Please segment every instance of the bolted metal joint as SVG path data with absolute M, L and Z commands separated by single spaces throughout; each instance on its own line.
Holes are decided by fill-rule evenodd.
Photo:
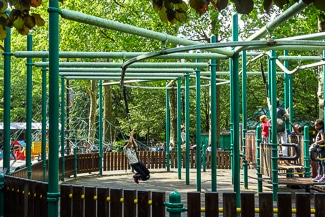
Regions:
M 184 205 L 181 201 L 181 197 L 180 193 L 176 191 L 172 191 L 169 196 L 169 202 L 166 202 L 164 203 L 167 208 L 167 211 L 170 212 L 170 216 L 171 216 L 175 217 L 180 216 L 181 212 L 184 212 L 188 210 L 184 207 Z

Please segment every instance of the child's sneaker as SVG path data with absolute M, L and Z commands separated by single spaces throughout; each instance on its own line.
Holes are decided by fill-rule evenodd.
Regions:
M 139 184 L 139 182 L 138 179 L 139 181 L 138 176 L 137 178 L 135 174 L 133 177 L 135 183 L 138 184 Z
M 317 176 L 313 179 L 311 180 L 314 182 L 318 182 L 322 177 L 323 176 L 319 175 Z
M 325 176 L 322 176 L 318 181 L 318 183 L 325 183 Z

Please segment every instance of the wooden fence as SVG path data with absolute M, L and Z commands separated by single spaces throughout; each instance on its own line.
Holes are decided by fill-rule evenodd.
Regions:
M 126 158 L 123 152 L 111 152 L 107 153 L 104 153 L 103 162 L 103 171 L 126 170 L 130 168 L 130 167 Z M 150 169 L 159 169 L 166 168 L 166 152 L 140 151 L 142 152 L 138 152 L 138 156 L 141 161 Z M 230 152 L 224 151 L 217 151 L 217 169 L 230 169 Z M 177 168 L 177 151 L 170 151 L 170 168 Z M 190 152 L 189 158 L 189 162 L 190 168 L 196 168 L 196 152 Z M 206 168 L 211 168 L 211 155 L 208 151 L 206 154 Z M 181 158 L 182 162 L 182 167 L 185 168 L 186 163 L 186 159 L 185 152 L 182 152 Z M 203 164 L 203 162 L 200 163 Z
M 99 170 L 99 157 L 98 153 L 91 153 L 87 154 L 78 154 L 76 158 L 72 155 L 65 156 L 64 163 L 65 164 L 64 171 L 65 177 L 71 177 L 71 176 L 83 173 L 98 172 Z M 123 152 L 111 152 L 109 153 L 104 153 L 103 158 L 103 171 L 107 171 L 126 170 L 130 169 L 128 162 Z M 166 168 L 166 152 L 151 152 L 139 152 L 138 155 L 139 159 L 150 169 L 162 169 Z M 230 153 L 226 151 L 217 151 L 217 169 L 230 169 Z M 31 179 L 41 181 L 43 181 L 44 166 L 42 161 L 32 165 L 32 175 Z M 23 178 L 28 178 L 28 172 L 27 167 L 23 169 L 19 170 L 12 173 L 12 176 Z M 170 154 L 170 168 L 177 168 L 177 152 L 173 151 Z M 196 152 L 190 152 L 189 160 L 190 162 L 190 168 L 196 168 Z M 211 157 L 210 153 L 207 153 L 206 158 L 206 168 L 211 168 Z M 63 175 L 62 170 L 62 166 L 63 160 L 61 157 L 59 160 L 59 176 L 61 179 Z M 181 158 L 182 162 L 182 167 L 185 168 L 185 152 L 182 152 Z M 48 177 L 48 162 L 46 162 L 46 177 Z M 77 163 L 77 166 L 74 164 Z
M 99 157 L 98 153 L 91 153 L 89 154 L 78 154 L 76 159 L 73 154 L 71 155 L 65 156 L 64 163 L 65 164 L 64 171 L 65 177 L 69 177 L 73 175 L 83 173 L 98 172 L 99 170 Z M 39 162 L 32 165 L 32 175 L 31 179 L 41 181 L 43 181 L 44 165 L 42 161 Z M 28 171 L 26 167 L 24 168 L 16 171 L 11 174 L 13 176 L 23 178 L 27 178 L 28 176 Z M 60 179 L 62 176 L 62 167 L 63 159 L 61 156 L 59 159 L 59 173 Z M 48 180 L 48 159 L 46 162 L 46 180 Z M 75 167 L 75 162 L 79 165 Z
M 325 216 L 325 193 L 319 193 L 312 194 L 304 192 L 298 192 L 294 195 L 290 192 L 279 192 L 277 203 L 273 202 L 272 193 L 261 193 L 257 196 L 252 192 L 242 192 L 240 195 L 240 207 L 237 208 L 236 193 L 232 192 L 209 192 L 205 193 L 195 192 L 188 192 L 184 208 L 188 208 L 185 212 L 187 217 L 212 216 L 236 216 L 239 212 L 241 217 L 253 217 L 257 216 L 266 217 L 273 217 L 275 213 L 279 217 L 286 217 L 290 216 L 303 217 L 309 216 L 320 217 Z M 167 206 L 169 205 L 180 208 L 179 204 L 172 204 L 165 192 L 158 192 L 114 189 L 79 186 L 62 184 L 60 187 L 60 217 L 101 217 L 105 216 L 120 217 L 138 216 L 155 217 L 163 217 L 168 216 Z M 9 176 L 5 176 L 4 191 L 4 216 L 9 217 L 25 216 L 42 217 L 47 216 L 47 183 L 30 180 Z

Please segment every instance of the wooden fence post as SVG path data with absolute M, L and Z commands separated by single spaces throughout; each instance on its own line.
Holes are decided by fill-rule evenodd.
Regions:
M 254 217 L 255 215 L 255 197 L 254 192 L 241 192 L 241 217 Z

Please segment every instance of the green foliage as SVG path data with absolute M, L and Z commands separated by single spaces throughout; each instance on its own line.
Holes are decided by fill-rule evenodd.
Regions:
M 160 0 L 154 0 L 152 1 L 155 11 L 157 11 L 161 20 L 166 23 L 170 22 L 170 23 L 174 24 L 177 22 L 185 22 L 186 20 L 186 13 L 188 9 L 186 3 L 180 0 L 170 0 L 166 1 Z
M 0 0 L 0 40 L 5 39 L 6 35 L 6 27 L 12 28 L 13 27 L 22 35 L 27 35 L 30 31 L 32 29 L 36 26 L 44 26 L 45 22 L 39 14 L 35 13 L 31 13 L 31 8 L 36 8 L 40 6 L 43 0 Z M 8 16 L 6 9 L 7 10 L 8 5 L 11 10 Z
M 260 6 L 260 0 L 231 0 L 232 3 L 229 3 L 228 0 L 191 0 L 187 1 L 179 0 L 152 0 L 153 7 L 160 17 L 161 21 L 165 22 L 169 22 L 174 25 L 177 21 L 181 22 L 185 22 L 186 16 L 187 4 L 196 11 L 196 13 L 201 15 L 213 9 L 214 10 L 222 11 L 226 8 L 231 8 L 233 2 L 235 6 L 237 13 L 242 14 L 250 14 L 253 10 L 255 5 L 255 8 Z M 299 0 L 264 0 L 262 5 L 263 9 L 262 14 L 270 14 L 274 5 L 281 9 Z M 325 11 L 325 5 L 323 0 L 303 0 L 305 4 L 310 4 L 314 3 L 315 7 L 320 10 Z M 182 19 L 175 19 L 177 13 L 182 13 Z M 176 5 L 182 5 L 182 10 L 178 12 Z

